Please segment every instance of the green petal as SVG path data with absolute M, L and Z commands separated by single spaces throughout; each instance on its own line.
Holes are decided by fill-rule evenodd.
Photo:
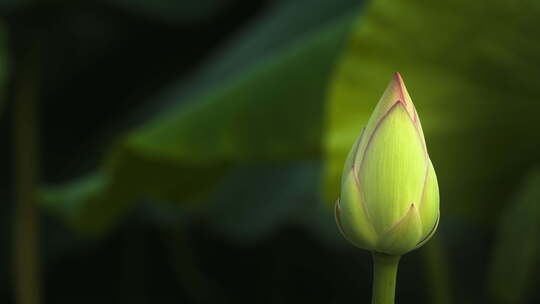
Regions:
M 369 138 L 381 121 L 388 113 L 397 102 L 401 102 L 411 119 L 419 124 L 416 111 L 407 90 L 399 73 L 395 73 L 393 77 L 374 110 L 364 130 L 365 133 L 368 134 L 367 138 Z M 364 139 L 359 145 L 358 150 L 358 155 L 356 164 L 358 165 L 361 159 L 360 155 L 364 154 L 368 141 Z M 420 134 L 423 138 L 423 133 Z
M 364 136 L 365 130 L 365 128 L 363 128 L 361 133 L 350 150 L 344 165 L 341 182 L 342 181 L 343 182 L 347 179 L 347 175 L 349 174 L 353 167 L 355 162 L 356 157 L 357 159 L 358 150 L 360 142 L 362 142 Z
M 424 184 L 427 161 L 422 140 L 412 121 L 402 103 L 396 103 L 389 111 L 374 131 L 372 138 L 364 137 L 369 141 L 359 169 L 359 181 L 368 210 L 376 230 L 380 232 L 386 230 L 403 217 L 411 205 L 420 203 Z
M 422 228 L 421 220 L 417 209 L 414 204 L 411 204 L 408 211 L 404 217 L 394 226 L 382 235 L 378 245 L 378 251 L 393 255 L 402 255 L 416 248 L 421 236 Z
M 438 211 L 437 214 L 434 226 L 433 226 L 428 234 L 424 236 L 424 238 L 419 242 L 418 243 L 415 248 L 416 249 L 422 246 L 428 241 L 431 239 L 431 238 L 435 233 L 438 227 L 440 217 L 440 213 Z M 427 225 L 423 225 L 424 230 L 425 228 L 425 226 Z
M 374 250 L 377 240 L 377 235 L 367 213 L 366 206 L 363 201 L 357 186 L 353 170 L 349 170 L 349 172 L 342 184 L 341 196 L 336 205 L 336 221 L 343 235 L 352 243 L 358 247 L 370 250 Z
M 423 235 L 426 236 L 431 233 L 435 225 L 439 215 L 439 192 L 437 178 L 432 164 L 430 160 L 429 160 L 425 183 L 423 193 L 422 199 L 418 207 L 420 215 L 423 225 Z

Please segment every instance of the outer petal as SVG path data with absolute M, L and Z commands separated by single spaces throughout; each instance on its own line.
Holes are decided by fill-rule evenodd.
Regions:
M 419 117 L 417 113 L 416 108 L 414 108 L 415 117 L 414 122 L 417 129 L 419 133 L 425 148 L 427 154 L 427 149 L 425 141 L 425 139 L 423 131 Z
M 364 249 L 373 250 L 377 242 L 377 235 L 367 213 L 366 207 L 358 190 L 353 170 L 349 170 L 349 174 L 345 178 L 342 185 L 341 197 L 336 204 L 336 221 L 344 237 L 356 246 Z
M 414 204 L 411 204 L 408 211 L 405 216 L 386 232 L 382 235 L 378 245 L 378 250 L 381 252 L 393 255 L 401 255 L 415 249 L 421 237 L 422 225 L 418 211 Z
M 391 227 L 404 216 L 412 204 L 418 204 L 421 200 L 426 171 L 426 158 L 422 140 L 405 108 L 401 103 L 397 103 L 391 108 L 386 116 L 377 127 L 369 141 L 358 173 L 363 192 L 363 198 L 366 202 L 376 231 L 380 232 L 385 231 Z
M 358 151 L 359 156 L 363 155 L 366 148 L 368 140 L 371 135 L 380 123 L 396 103 L 401 103 L 406 110 L 407 113 L 415 123 L 418 122 L 416 111 L 402 79 L 399 73 L 395 73 L 392 79 L 378 103 L 371 116 L 364 130 L 365 134 L 367 134 L 366 138 L 359 144 Z M 361 157 L 356 158 L 357 165 L 361 161 Z M 423 138 L 423 134 L 420 127 L 420 133 Z
M 342 184 L 347 178 L 347 176 L 352 170 L 355 165 L 355 161 L 358 156 L 358 150 L 360 143 L 363 139 L 365 132 L 365 128 L 363 128 L 361 133 L 350 150 L 344 165 L 341 181 L 342 181 Z
M 430 160 L 428 160 L 428 165 L 424 187 L 421 201 L 418 208 L 423 225 L 423 229 L 422 233 L 424 237 L 431 233 L 436 224 L 438 220 L 439 214 L 439 191 L 437 179 L 433 166 Z
M 435 224 L 431 229 L 431 231 L 426 235 L 423 238 L 416 246 L 415 249 L 420 247 L 424 245 L 425 243 L 431 239 L 431 238 L 435 233 L 438 227 L 440 217 L 440 213 L 438 213 L 437 216 Z

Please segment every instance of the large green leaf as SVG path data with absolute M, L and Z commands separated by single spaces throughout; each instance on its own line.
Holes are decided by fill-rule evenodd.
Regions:
M 233 77 L 240 77 L 251 69 L 277 57 L 285 50 L 290 49 L 293 45 L 298 44 L 309 35 L 317 35 L 316 32 L 321 31 L 322 27 L 343 18 L 344 12 L 359 13 L 358 6 L 364 1 L 350 0 L 329 1 L 323 0 L 296 0 L 292 1 L 279 1 L 279 5 L 272 6 L 267 12 L 257 17 L 253 22 L 233 35 L 230 40 L 222 47 L 216 49 L 216 56 L 207 60 L 199 70 L 188 78 L 183 77 L 175 82 L 157 96 L 154 101 L 158 101 L 165 104 L 167 110 L 171 104 L 176 104 L 182 101 L 200 100 L 200 94 L 206 94 L 208 90 L 214 90 L 215 87 L 223 85 L 223 80 Z
M 339 178 L 346 155 L 377 102 L 393 72 L 400 71 L 416 106 L 425 132 L 428 149 L 439 179 L 443 217 L 447 214 L 457 214 L 487 223 L 500 211 L 502 204 L 511 192 L 514 182 L 532 162 L 538 162 L 540 143 L 537 125 L 540 106 L 537 99 L 540 41 L 540 5 L 534 1 L 523 1 L 519 6 L 507 1 L 493 1 L 487 6 L 480 2 L 461 0 L 428 2 L 417 0 L 394 1 L 381 0 L 372 2 L 364 11 L 364 16 L 358 24 L 334 75 L 329 93 L 324 143 L 327 163 L 324 176 L 327 201 L 332 203 L 338 195 Z
M 316 12 L 328 14 L 317 27 L 310 18 L 299 18 L 311 26 L 311 30 L 291 30 L 299 34 L 287 43 L 278 41 L 281 46 L 244 69 L 224 79 L 201 94 L 192 93 L 193 98 L 168 107 L 148 122 L 119 138 L 114 144 L 99 172 L 73 183 L 48 188 L 44 192 L 46 206 L 64 218 L 72 225 L 82 231 L 96 233 L 105 231 L 137 201 L 147 198 L 155 200 L 179 202 L 194 201 L 206 197 L 229 170 L 239 164 L 260 162 L 271 164 L 277 162 L 319 158 L 321 153 L 320 144 L 324 96 L 327 80 L 350 26 L 351 14 L 346 5 L 341 5 L 342 13 L 336 16 L 325 1 L 320 1 L 318 6 L 310 6 Z M 287 24 L 293 24 L 292 19 L 298 19 L 287 3 L 284 16 Z M 159 97 L 171 99 L 176 94 L 168 92 Z M 279 34 L 275 27 L 269 27 L 272 33 Z M 318 2 L 302 2 L 313 5 Z M 300 7 L 294 7 L 301 13 Z
M 494 242 L 495 246 L 489 276 L 489 290 L 491 297 L 491 303 L 529 303 L 529 297 L 534 291 L 539 278 L 538 271 L 540 267 L 540 242 L 538 241 L 540 233 L 540 172 L 536 172 L 528 177 L 514 199 L 510 200 L 499 223 L 497 236 Z
M 318 192 L 314 190 L 318 188 L 320 169 L 317 162 L 299 162 L 296 166 L 284 165 L 272 165 L 241 168 L 228 176 L 225 182 L 220 185 L 218 190 L 214 192 L 213 197 L 202 215 L 208 224 L 218 233 L 233 241 L 242 242 L 253 242 L 261 240 L 275 232 L 277 228 L 296 222 L 297 214 L 304 214 L 307 209 L 317 208 L 320 203 Z

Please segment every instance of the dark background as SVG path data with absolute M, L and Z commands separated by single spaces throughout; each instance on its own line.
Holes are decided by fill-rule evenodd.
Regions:
M 500 0 L 489 9 L 464 2 L 419 5 L 416 1 L 406 1 L 397 8 L 386 7 L 389 18 L 363 1 L 151 1 L 11 1 L 0 1 L 3 74 L 0 132 L 1 207 L 0 212 L 0 302 L 14 304 L 13 254 L 16 195 L 13 172 L 17 171 L 13 114 L 21 91 L 36 90 L 39 173 L 37 202 L 43 303 L 369 303 L 371 291 L 371 262 L 369 253 L 352 247 L 338 235 L 323 187 L 329 154 L 325 152 L 323 136 L 334 131 L 326 129 L 328 85 L 340 70 L 339 56 L 361 51 L 370 69 L 381 66 L 387 76 L 373 75 L 374 82 L 364 85 L 352 75 L 348 81 L 375 96 L 381 95 L 390 75 L 386 70 L 404 70 L 420 100 L 418 107 L 429 147 L 433 137 L 433 158 L 439 177 L 443 215 L 437 236 L 428 245 L 401 258 L 396 300 L 400 303 L 538 303 L 540 296 L 532 287 L 538 268 L 540 217 L 538 205 L 540 183 L 535 170 L 538 159 L 536 72 L 538 57 L 536 18 L 540 12 L 532 2 L 505 7 Z M 195 114 L 188 124 L 158 135 L 166 148 L 179 134 L 194 142 L 191 159 L 179 165 L 162 155 L 147 163 L 121 139 L 140 127 L 182 111 Z M 324 36 L 318 29 L 342 17 L 348 22 L 342 43 L 336 43 L 336 59 L 319 69 L 320 57 L 302 54 L 302 41 Z M 238 154 L 227 150 L 212 160 L 216 137 L 206 136 L 227 115 L 234 116 L 240 129 L 223 126 Z M 455 42 L 445 58 L 431 49 L 447 40 L 422 40 L 422 30 L 436 19 L 449 26 L 439 36 Z M 105 190 L 104 202 L 71 183 L 98 169 L 97 179 L 123 194 Z M 412 50 L 394 66 L 395 48 L 387 54 L 376 51 L 398 28 L 396 44 Z M 240 92 L 219 89 L 237 77 L 253 99 L 249 108 L 237 111 L 234 102 L 247 97 Z M 368 29 L 379 24 L 380 36 L 356 47 L 349 42 L 357 29 Z M 446 82 L 439 103 L 432 107 L 421 92 L 439 91 L 442 69 L 460 81 Z M 291 142 L 308 148 L 269 148 L 266 138 L 280 138 L 281 134 L 292 134 Z M 203 104 L 214 97 L 197 97 L 214 94 L 221 107 L 197 116 L 197 103 Z M 281 62 L 305 62 L 306 71 L 271 70 Z M 416 76 L 409 62 L 422 62 L 422 75 L 434 75 L 433 83 Z M 273 79 L 254 73 L 251 68 L 266 63 Z M 418 42 L 405 44 L 410 31 L 418 31 Z M 412 21 L 420 15 L 419 27 L 400 24 L 398 20 Z M 442 116 L 444 123 L 430 131 L 430 123 Z M 321 54 L 335 40 L 321 40 Z M 368 112 L 377 100 L 361 100 Z M 448 121 L 461 127 L 440 131 Z M 478 21 L 473 14 L 486 15 L 493 19 Z M 426 10 L 441 13 L 424 20 Z M 282 98 L 282 104 L 256 105 Z M 307 109 L 303 98 L 317 101 Z M 248 146 L 234 136 L 250 138 Z M 276 117 L 275 123 L 263 123 L 267 117 Z M 143 187 L 143 195 L 128 195 Z M 279 55 L 290 47 L 292 56 Z M 307 82 L 293 82 L 300 74 Z M 282 122 L 299 121 L 284 128 Z

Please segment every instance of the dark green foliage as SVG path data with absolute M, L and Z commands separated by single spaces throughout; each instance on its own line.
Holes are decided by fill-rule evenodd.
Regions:
M 538 241 L 540 233 L 540 175 L 536 172 L 526 177 L 525 182 L 512 199 L 512 203 L 507 206 L 498 226 L 494 249 L 492 253 L 492 259 L 489 277 L 489 287 L 492 303 L 525 303 L 533 294 L 537 299 L 536 283 L 539 277 L 538 272 L 540 268 L 540 242 Z
M 43 192 L 48 205 L 59 214 L 64 214 L 70 223 L 88 232 L 99 232 L 108 229 L 119 216 L 123 214 L 132 203 L 145 198 L 183 203 L 195 200 L 203 200 L 217 182 L 235 166 L 255 163 L 272 164 L 278 162 L 292 162 L 321 158 L 320 137 L 322 133 L 323 108 L 326 84 L 350 26 L 351 14 L 345 11 L 333 18 L 323 18 L 325 13 L 331 16 L 336 12 L 328 11 L 322 0 L 318 8 L 321 15 L 317 25 L 308 18 L 298 20 L 296 35 L 290 37 L 288 42 L 279 42 L 272 53 L 260 56 L 259 61 L 225 78 L 197 94 L 189 101 L 174 104 L 117 140 L 106 157 L 100 173 L 88 177 L 88 181 L 81 181 L 62 187 L 55 187 Z M 252 37 L 276 37 L 271 35 L 266 35 L 265 31 L 275 32 L 274 19 L 259 24 L 260 35 L 246 37 L 237 48 L 241 50 L 243 45 L 252 43 Z M 283 19 L 283 23 L 292 22 L 294 9 L 299 11 L 300 7 L 286 5 L 276 12 L 274 18 Z M 228 61 L 241 60 L 232 53 L 223 57 L 224 65 L 230 65 Z M 315 28 L 309 31 L 300 31 L 303 26 Z M 93 184 L 92 191 L 88 191 L 88 184 Z M 69 202 L 57 203 L 67 198 Z M 220 72 L 209 70 L 209 74 Z
M 102 0 L 90 5 L 82 2 L 47 1 L 37 4 L 27 1 L 0 1 L 1 16 L 5 16 L 7 27 L 0 23 L 0 109 L 5 126 L 9 124 L 10 77 L 17 68 L 17 49 L 7 41 L 23 42 L 29 30 L 20 24 L 33 24 L 42 39 L 42 136 L 44 172 L 41 200 L 43 210 L 45 277 L 70 277 L 71 288 L 52 285 L 53 290 L 67 289 L 48 297 L 55 303 L 80 301 L 77 279 L 84 283 L 116 281 L 113 269 L 125 259 L 126 285 L 115 289 L 135 299 L 132 289 L 159 290 L 158 296 L 139 297 L 158 304 L 175 297 L 198 303 L 246 300 L 253 302 L 367 302 L 370 290 L 369 256 L 350 247 L 337 233 L 330 208 L 337 197 L 344 158 L 394 71 L 401 72 L 421 118 L 428 147 L 440 183 L 442 215 L 438 235 L 428 246 L 403 258 L 396 295 L 399 303 L 476 303 L 485 298 L 494 303 L 533 303 L 539 299 L 533 283 L 538 280 L 540 181 L 536 170 L 540 159 L 538 83 L 540 66 L 540 5 L 531 0 L 516 2 L 498 0 L 487 3 L 468 1 L 375 0 L 363 7 L 357 0 L 329 1 L 325 0 L 269 1 L 259 5 L 233 31 L 222 36 L 216 24 L 200 29 L 200 25 L 245 6 L 239 1 L 152 1 Z M 69 259 L 77 259 L 107 261 L 102 268 Z M 94 101 L 103 105 L 104 110 L 86 113 Z M 84 122 L 70 137 L 64 137 L 79 119 Z M 156 274 L 163 276 L 151 281 L 132 282 Z M 98 295 L 111 291 L 97 284 Z M 9 217 L 9 204 L 5 204 L 5 218 Z
M 8 60 L 8 55 L 7 50 L 8 48 L 7 43 L 7 39 L 4 24 L 0 22 L 0 115 L 2 115 L 4 102 L 6 97 L 5 94 L 5 90 L 7 83 L 9 71 Z

